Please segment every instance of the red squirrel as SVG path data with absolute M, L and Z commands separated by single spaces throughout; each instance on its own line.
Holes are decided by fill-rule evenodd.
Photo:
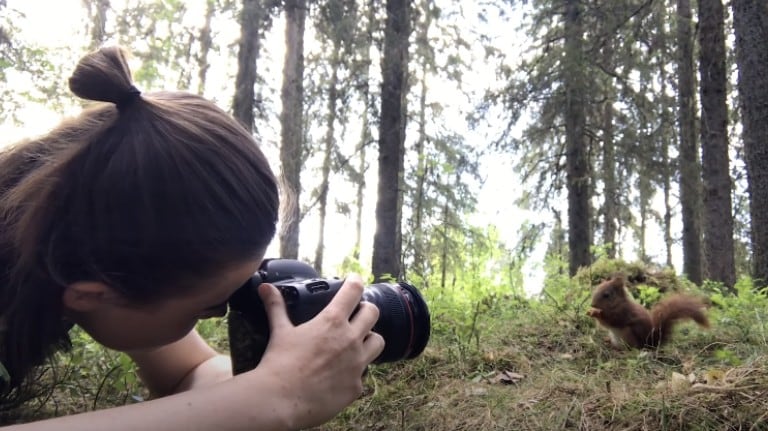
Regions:
M 666 297 L 652 307 L 650 311 L 645 308 L 630 297 L 626 289 L 623 277 L 614 277 L 597 285 L 593 294 L 591 308 L 587 313 L 591 317 L 595 318 L 600 325 L 608 329 L 612 345 L 618 348 L 626 345 L 633 348 L 656 348 L 669 341 L 674 324 L 681 319 L 690 318 L 703 327 L 708 327 L 709 323 L 704 310 L 705 306 L 701 300 L 690 295 L 677 294 Z

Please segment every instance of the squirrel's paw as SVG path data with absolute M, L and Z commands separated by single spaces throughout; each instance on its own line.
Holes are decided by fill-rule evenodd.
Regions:
M 587 312 L 586 314 L 591 317 L 598 317 L 602 314 L 602 310 L 597 308 L 591 307 Z

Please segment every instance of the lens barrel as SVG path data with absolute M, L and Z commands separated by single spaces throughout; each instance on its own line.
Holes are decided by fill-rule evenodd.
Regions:
M 377 363 L 390 362 L 414 358 L 422 353 L 428 341 L 430 332 L 430 317 L 426 303 L 414 286 L 404 282 L 395 284 L 383 283 L 370 285 L 365 288 L 361 300 L 375 304 L 379 310 L 379 319 L 372 330 L 382 336 L 385 341 L 385 347 L 382 353 L 373 361 Z

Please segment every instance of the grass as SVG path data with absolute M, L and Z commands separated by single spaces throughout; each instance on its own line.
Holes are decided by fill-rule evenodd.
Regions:
M 367 394 L 333 421 L 315 430 L 562 430 L 768 430 L 768 348 L 764 341 L 762 319 L 768 309 L 759 304 L 746 305 L 736 310 L 711 309 L 712 329 L 704 331 L 692 324 L 679 325 L 672 343 L 657 351 L 619 351 L 608 346 L 601 331 L 587 317 L 542 306 L 515 311 L 516 304 L 497 304 L 498 314 L 484 317 L 477 348 L 468 349 L 457 346 L 459 341 L 438 333 L 422 357 L 412 361 L 380 366 L 369 377 Z
M 768 430 L 768 347 L 765 324 L 768 319 L 768 300 L 763 294 L 718 297 L 709 313 L 713 328 L 705 331 L 688 322 L 677 327 L 672 342 L 658 351 L 616 350 L 604 342 L 604 334 L 585 313 L 585 301 L 565 301 L 500 299 L 471 319 L 471 325 L 462 325 L 447 311 L 433 310 L 433 331 L 429 346 L 418 359 L 370 367 L 366 380 L 366 393 L 333 420 L 314 431 L 368 430 Z M 102 350 L 82 334 L 75 337 L 75 350 L 57 361 L 59 385 L 47 397 L 30 401 L 13 417 L 13 421 L 39 419 L 139 401 L 147 396 L 125 356 Z M 225 345 L 226 328 L 214 321 L 200 328 L 216 345 Z

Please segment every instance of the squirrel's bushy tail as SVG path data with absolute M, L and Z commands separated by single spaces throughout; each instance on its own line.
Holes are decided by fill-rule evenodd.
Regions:
M 691 319 L 703 327 L 709 327 L 709 322 L 705 312 L 705 304 L 699 299 L 695 297 L 686 295 L 679 294 L 665 298 L 651 308 L 651 313 L 653 324 L 653 330 L 650 339 L 647 344 L 654 346 L 658 346 L 668 341 L 671 335 L 672 330 L 677 321 L 684 319 Z

